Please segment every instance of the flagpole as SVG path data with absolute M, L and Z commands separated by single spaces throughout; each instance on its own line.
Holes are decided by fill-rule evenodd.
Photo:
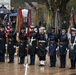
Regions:
M 29 50 L 30 37 L 30 26 L 32 23 L 32 19 L 31 15 L 32 17 L 31 9 L 28 10 L 27 23 L 28 26 L 27 33 L 28 44 L 27 48 L 28 47 Z M 25 75 L 27 75 L 28 63 L 28 49 L 27 52 L 27 59 L 26 66 L 24 63 L 25 69 Z
M 27 24 L 28 26 L 27 33 L 28 45 L 29 47 L 30 39 L 30 26 L 32 23 L 31 10 L 29 8 L 27 19 Z M 28 63 L 28 50 L 27 52 L 27 65 Z
M 7 21 L 6 25 L 8 25 L 9 25 L 9 29 L 8 26 L 6 27 L 8 28 L 4 30 L 7 30 L 5 31 L 6 39 L 6 44 L 7 42 L 6 47 L 6 59 L 8 62 L 8 35 L 10 30 L 10 20 L 9 11 L 7 14 L 6 20 L 7 18 L 6 23 Z

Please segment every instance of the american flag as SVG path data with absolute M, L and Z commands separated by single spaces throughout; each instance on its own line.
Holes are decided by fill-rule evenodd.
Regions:
M 6 23 L 5 29 L 5 33 L 6 35 L 9 34 L 10 28 L 10 23 L 8 23 L 10 22 Z
M 6 35 L 9 34 L 10 28 L 11 23 L 9 18 L 9 14 L 7 14 L 4 16 L 5 22 L 5 33 Z

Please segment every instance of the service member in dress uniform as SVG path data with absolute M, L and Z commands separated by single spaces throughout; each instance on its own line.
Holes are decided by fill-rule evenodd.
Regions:
M 4 27 L 2 26 L 0 26 L 0 62 L 4 62 L 5 60 L 5 40 L 6 40 L 5 36 Z
M 19 55 L 20 59 L 19 64 L 24 64 L 25 56 L 27 56 L 27 48 L 26 50 L 27 46 L 27 40 L 28 42 L 26 35 L 25 28 L 23 26 L 21 29 L 21 33 L 20 31 L 18 38 L 19 38 L 18 42 L 19 40 Z
M 71 69 L 75 69 L 76 57 L 76 29 L 75 28 L 71 28 L 71 33 L 69 39 L 68 37 L 69 41 L 69 56 L 71 64 L 70 70 Z
M 47 44 L 47 40 L 45 32 L 44 33 L 45 28 L 44 27 L 40 27 L 40 32 L 38 36 L 38 45 L 37 54 L 39 58 L 40 64 L 39 66 L 44 66 L 45 64 L 46 57 L 47 49 L 46 51 Z
M 59 38 L 59 42 L 57 43 L 59 43 L 59 47 L 60 59 L 60 68 L 65 68 L 66 64 L 66 57 L 68 44 L 68 39 L 65 27 L 62 27 L 61 32 L 61 34 Z
M 30 42 L 28 52 L 30 55 L 30 64 L 28 65 L 34 65 L 35 63 L 35 56 L 36 52 L 37 40 L 37 32 L 35 32 L 35 26 L 31 25 L 30 29 L 31 27 L 30 38 Z
M 7 50 L 9 51 L 7 51 L 9 55 L 9 62 L 7 63 L 13 63 L 14 61 L 14 56 L 15 50 L 16 38 L 16 32 L 15 34 L 14 29 L 11 25 L 10 30 L 10 31 L 7 37 L 8 37 Z
M 53 27 L 51 27 L 50 32 L 48 35 L 48 40 L 49 44 L 48 42 L 49 46 L 49 50 L 50 62 L 50 67 L 55 67 L 56 65 L 56 50 L 57 44 L 57 40 L 55 32 L 55 28 Z

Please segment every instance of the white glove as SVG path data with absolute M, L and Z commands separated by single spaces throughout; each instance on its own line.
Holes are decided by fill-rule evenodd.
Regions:
M 49 50 L 49 46 L 47 46 L 46 48 L 47 52 Z
M 59 47 L 57 47 L 56 50 L 57 52 L 59 49 Z
M 7 45 L 9 44 L 5 44 L 5 47 L 9 46 Z
M 16 48 L 16 46 L 14 44 L 14 48 Z
M 68 47 L 67 49 L 66 47 L 66 51 L 69 51 Z
M 36 46 L 36 49 L 38 49 L 38 46 Z
M 16 46 L 16 48 L 19 48 L 19 46 Z

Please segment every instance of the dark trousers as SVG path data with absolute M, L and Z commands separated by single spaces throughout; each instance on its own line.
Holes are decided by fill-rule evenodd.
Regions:
M 35 64 L 35 55 L 30 55 L 30 64 Z
M 20 56 L 20 64 L 23 64 L 24 62 L 25 56 Z
M 66 55 L 60 55 L 60 67 L 61 67 L 65 68 L 66 62 Z
M 9 54 L 9 62 L 14 62 L 14 54 Z
M 50 56 L 50 66 L 55 67 L 56 65 L 56 55 L 52 55 L 54 56 Z
M 5 54 L 0 54 L 0 62 L 4 62 L 5 60 Z
M 70 59 L 71 64 L 71 68 L 75 68 L 76 59 Z
M 39 56 L 39 60 L 41 61 L 42 60 L 46 60 L 46 56 Z

